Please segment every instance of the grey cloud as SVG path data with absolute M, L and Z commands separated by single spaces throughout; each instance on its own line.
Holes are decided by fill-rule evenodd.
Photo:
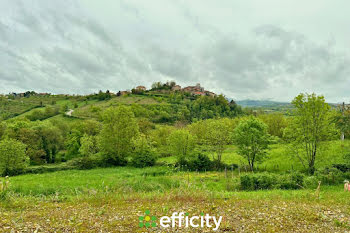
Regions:
M 53 92 L 87 93 L 103 89 L 119 90 L 129 89 L 138 84 L 150 86 L 153 81 L 175 80 L 182 85 L 192 85 L 199 82 L 208 89 L 239 99 L 248 98 L 270 98 L 286 101 L 302 91 L 313 91 L 323 93 L 333 101 L 350 97 L 346 87 L 349 86 L 350 68 L 350 58 L 345 49 L 335 43 L 329 45 L 324 38 L 316 41 L 305 33 L 271 24 L 252 27 L 248 23 L 243 32 L 242 28 L 234 30 L 234 24 L 217 21 L 215 17 L 211 18 L 204 14 L 207 9 L 195 8 L 187 2 L 161 2 L 160 6 L 169 6 L 160 12 L 155 5 L 149 5 L 135 1 L 123 1 L 110 3 L 118 11 L 108 17 L 115 19 L 115 24 L 88 8 L 90 4 L 82 1 L 33 1 L 33 6 L 29 7 L 29 1 L 8 1 L 4 3 L 9 9 L 0 16 L 0 62 L 7 68 L 0 70 L 0 92 L 23 91 L 30 89 Z M 229 7 L 230 3 L 226 1 L 224 7 Z M 260 21 L 254 21 L 255 25 L 259 25 Z

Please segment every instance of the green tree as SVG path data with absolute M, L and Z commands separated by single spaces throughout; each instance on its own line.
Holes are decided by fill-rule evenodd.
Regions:
M 205 133 L 205 139 L 206 143 L 210 148 L 213 153 L 217 155 L 216 156 L 215 160 L 219 163 L 221 163 L 222 157 L 222 155 L 227 145 L 229 145 L 232 141 L 232 127 L 230 127 L 230 123 L 231 123 L 229 119 L 214 119 L 212 120 L 208 120 L 206 121 L 207 125 L 207 129 Z
M 43 149 L 45 152 L 45 158 L 47 163 L 54 163 L 56 158 L 56 156 L 60 149 L 62 148 L 63 144 L 63 138 L 59 129 L 52 125 L 48 122 L 43 123 L 37 127 L 38 132 L 41 137 Z
M 21 173 L 28 165 L 29 163 L 29 158 L 25 155 L 26 145 L 16 140 L 12 139 L 5 139 L 1 141 L 0 142 L 0 171 L 1 175 L 5 176 L 8 175 L 13 175 Z
M 100 149 L 103 153 L 107 160 L 109 162 L 116 165 L 120 165 L 125 164 L 127 156 L 131 153 L 133 144 L 131 140 L 138 135 L 139 131 L 138 125 L 134 115 L 130 108 L 126 106 L 120 106 L 118 107 L 111 107 L 104 111 L 102 115 L 103 125 L 101 132 L 99 136 L 99 145 Z
M 89 157 L 97 153 L 98 151 L 97 145 L 96 136 L 91 136 L 87 134 L 83 134 L 85 135 L 80 139 L 80 143 L 81 145 L 79 149 L 79 153 L 84 157 Z
M 340 110 L 340 111 L 335 112 L 333 118 L 333 122 L 334 122 L 336 127 L 338 128 L 341 133 L 341 140 L 344 140 L 345 136 L 348 136 L 350 131 L 350 110 L 348 106 L 345 106 L 344 102 Z
M 285 131 L 285 138 L 290 141 L 297 157 L 304 167 L 307 162 L 309 174 L 313 174 L 315 170 L 315 163 L 320 147 L 321 141 L 328 139 L 334 134 L 334 126 L 331 122 L 330 106 L 325 101 L 324 96 L 318 96 L 314 94 L 299 94 L 292 102 L 296 109 L 295 117 L 293 119 L 289 127 Z
M 182 129 L 179 130 L 174 131 L 169 135 L 168 140 L 169 149 L 173 154 L 173 155 L 177 156 L 178 160 L 178 161 L 187 160 L 193 151 L 195 147 L 195 138 L 188 130 Z
M 38 133 L 40 132 L 32 127 L 30 128 L 22 128 L 18 130 L 17 134 L 18 135 L 14 138 L 20 141 L 26 145 L 26 155 L 30 158 L 30 162 L 33 166 L 34 165 L 42 164 L 46 162 L 45 158 L 46 154 L 44 150 L 43 149 L 43 145 L 41 135 Z
M 156 156 L 154 152 L 153 148 L 150 142 L 144 134 L 141 134 L 140 136 L 134 139 L 133 140 L 133 146 L 134 148 L 131 163 L 134 167 L 143 167 L 152 166 L 155 164 L 156 160 Z
M 246 158 L 250 167 L 251 171 L 254 171 L 254 167 L 255 163 L 263 159 L 266 154 L 266 150 L 271 141 L 270 140 L 270 136 L 267 131 L 267 127 L 265 123 L 258 119 L 254 117 L 250 117 L 250 118 L 242 120 L 239 124 L 234 131 L 234 140 L 238 147 L 238 153 Z
M 100 126 L 101 126 L 99 122 L 92 120 L 85 120 L 82 122 L 75 122 L 71 127 L 65 141 L 67 159 L 75 158 L 80 156 L 80 152 L 79 151 L 81 144 L 81 139 L 85 134 L 89 136 L 97 136 L 100 131 Z
M 161 155 L 168 156 L 172 154 L 169 152 L 168 143 L 168 138 L 170 135 L 175 129 L 175 127 L 166 125 L 156 125 L 156 129 L 152 130 L 148 133 L 148 135 L 154 146 L 158 154 Z
M 281 113 L 273 113 L 271 114 L 263 114 L 258 116 L 268 127 L 268 133 L 274 136 L 276 136 L 280 138 L 284 137 L 283 136 L 284 129 L 287 127 L 287 121 L 283 114 Z
M 9 122 L 5 134 L 8 138 L 15 139 L 27 145 L 26 152 L 27 156 L 29 156 L 31 160 L 31 164 L 51 163 L 55 162 L 55 157 L 59 150 L 62 149 L 63 144 L 63 140 L 62 131 L 56 127 L 48 121 L 41 121 L 31 122 L 25 119 L 15 119 Z

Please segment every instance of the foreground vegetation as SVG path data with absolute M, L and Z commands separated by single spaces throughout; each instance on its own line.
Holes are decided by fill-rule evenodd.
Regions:
M 218 232 L 231 231 L 247 232 L 258 231 L 329 232 L 341 232 L 349 230 L 350 211 L 347 207 L 350 203 L 349 194 L 342 191 L 342 186 L 321 186 L 319 193 L 315 188 L 310 188 L 298 190 L 263 190 L 251 192 L 239 191 L 239 174 L 235 172 L 228 175 L 223 172 L 212 172 L 202 173 L 177 171 L 172 168 L 160 167 L 142 169 L 132 168 L 108 168 L 83 171 L 73 170 L 42 174 L 32 174 L 22 175 L 10 178 L 9 187 L 6 192 L 2 194 L 2 200 L 0 204 L 1 216 L 0 225 L 2 229 L 21 231 L 68 231 L 91 232 L 101 231 L 124 232 L 142 232 L 146 230 L 138 227 L 138 217 L 142 215 L 145 210 L 150 209 L 155 216 L 169 215 L 173 212 L 184 211 L 195 214 L 200 211 L 223 216 L 224 220 Z M 162 229 L 154 228 L 148 230 L 157 232 Z M 180 231 L 173 228 L 171 232 Z M 202 232 L 210 229 L 204 228 Z M 191 228 L 188 232 L 195 231 Z
M 183 210 L 191 213 L 200 210 L 222 215 L 225 219 L 219 231 L 278 231 L 317 232 L 344 231 L 349 229 L 348 192 L 342 192 L 343 181 L 350 178 L 350 141 L 346 139 L 350 133 L 350 111 L 344 108 L 340 111 L 328 105 L 323 97 L 312 94 L 301 94 L 294 99 L 288 113 L 267 113 L 242 108 L 233 101 L 226 100 L 224 96 L 207 95 L 203 96 L 179 91 L 172 91 L 173 83 L 157 83 L 149 91 L 133 89 L 132 93 L 114 95 L 108 91 L 86 96 L 58 96 L 30 94 L 25 97 L 1 98 L 0 145 L 0 172 L 3 177 L 0 186 L 0 228 L 19 231 L 107 231 L 130 232 L 146 230 L 138 228 L 137 219 L 147 208 L 159 216 Z

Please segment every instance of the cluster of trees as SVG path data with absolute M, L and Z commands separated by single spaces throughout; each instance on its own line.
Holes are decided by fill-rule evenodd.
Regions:
M 194 100 L 187 99 L 183 93 L 171 94 L 167 100 L 169 104 L 159 104 L 145 105 L 133 104 L 131 107 L 136 117 L 140 117 L 147 118 L 154 123 L 163 123 L 172 124 L 176 122 L 182 122 L 186 124 L 200 120 L 215 118 L 227 117 L 231 118 L 245 114 L 241 107 L 237 105 L 234 101 L 228 102 L 224 96 L 220 95 L 216 97 L 203 96 L 199 96 Z
M 228 145 L 236 144 L 238 153 L 245 159 L 249 168 L 253 171 L 257 162 L 261 161 L 266 157 L 269 145 L 279 140 L 289 144 L 294 155 L 312 175 L 315 170 L 315 163 L 322 141 L 336 138 L 344 128 L 338 121 L 344 115 L 331 109 L 322 96 L 302 94 L 294 99 L 295 112 L 293 117 L 286 117 L 281 114 L 236 115 L 236 103 L 229 103 L 222 97 L 213 98 L 201 97 L 189 104 L 184 106 L 178 105 L 176 116 L 183 120 L 181 124 L 157 124 L 149 118 L 163 117 L 168 120 L 169 116 L 162 116 L 165 107 L 165 113 L 168 106 L 154 105 L 147 109 L 140 105 L 136 105 L 111 107 L 102 112 L 98 120 L 76 120 L 69 123 L 60 120 L 40 121 L 31 121 L 27 119 L 14 119 L 0 123 L 0 174 L 14 174 L 21 171 L 29 164 L 53 163 L 62 161 L 76 160 L 90 168 L 92 162 L 101 165 L 125 165 L 129 163 L 137 167 L 151 166 L 155 164 L 157 157 L 176 155 L 178 165 L 185 165 L 196 170 L 207 170 L 222 167 L 222 156 Z
M 176 84 L 176 82 L 172 81 L 164 83 L 160 82 L 157 82 L 153 83 L 151 87 L 151 91 L 167 90 L 171 90 Z
M 26 115 L 26 118 L 30 120 L 31 121 L 43 120 L 57 115 L 61 112 L 60 111 L 59 107 L 55 106 L 46 106 L 44 109 L 44 110 L 37 109 L 31 112 L 30 114 Z
M 229 119 L 214 119 L 199 121 L 188 126 L 189 130 L 187 134 L 191 133 L 192 135 L 185 135 L 186 130 L 180 134 L 176 140 L 172 138 L 173 144 L 178 140 L 177 154 L 180 156 L 178 160 L 183 160 L 185 152 L 189 156 L 194 141 L 197 140 L 197 145 L 205 145 L 212 155 L 214 160 L 220 163 L 222 154 L 226 146 L 232 143 L 236 144 L 238 148 L 237 152 L 245 158 L 251 170 L 254 170 L 255 163 L 264 159 L 269 145 L 277 140 L 280 140 L 289 144 L 293 155 L 312 175 L 315 171 L 315 163 L 321 147 L 321 142 L 339 137 L 340 131 L 345 130 L 344 124 L 339 124 L 339 118 L 344 119 L 341 123 L 345 121 L 346 115 L 333 110 L 325 101 L 324 97 L 313 94 L 299 94 L 292 102 L 295 108 L 294 116 L 287 118 L 280 114 L 271 114 Z
M 101 90 L 96 94 L 86 96 L 86 99 L 89 100 L 97 100 L 101 101 L 111 99 L 112 96 L 109 90 L 108 90 L 105 92 L 104 92 Z

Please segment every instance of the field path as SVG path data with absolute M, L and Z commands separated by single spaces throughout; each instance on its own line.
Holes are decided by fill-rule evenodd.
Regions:
M 70 110 L 65 113 L 67 116 L 72 116 L 72 113 L 75 111 L 72 109 L 68 109 Z

